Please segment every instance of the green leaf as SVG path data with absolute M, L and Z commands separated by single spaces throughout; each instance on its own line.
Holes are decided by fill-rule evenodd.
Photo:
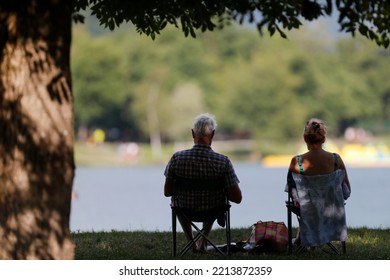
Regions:
M 273 26 L 269 26 L 268 29 L 270 33 L 271 38 L 274 34 L 276 30 L 277 29 Z
M 325 7 L 325 11 L 327 15 L 331 15 L 332 13 L 332 7 L 333 9 L 332 4 L 332 0 L 327 0 L 327 3 Z
M 358 30 L 359 30 L 360 33 L 365 36 L 368 37 L 368 28 L 364 25 L 360 25 Z
M 113 19 L 112 19 L 108 21 L 108 26 L 111 31 L 113 31 L 115 28 L 115 23 Z
M 190 33 L 193 38 L 196 38 L 196 34 L 193 28 L 191 26 L 190 31 Z
M 188 27 L 184 27 L 183 25 L 183 30 L 185 37 L 188 37 L 189 33 L 189 28 Z
M 160 28 L 161 30 L 165 28 L 166 27 L 168 22 L 166 21 L 168 20 L 163 20 L 160 24 Z
M 376 32 L 371 31 L 373 30 L 368 30 L 369 37 L 371 40 L 375 40 L 379 37 L 374 33 Z
M 75 23 L 84 23 L 85 21 L 85 16 L 82 15 L 78 13 L 74 13 L 73 15 L 72 13 L 72 18 Z

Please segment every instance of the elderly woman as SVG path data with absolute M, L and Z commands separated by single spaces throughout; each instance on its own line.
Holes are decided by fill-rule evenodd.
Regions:
M 303 137 L 308 149 L 306 153 L 294 156 L 291 160 L 288 171 L 287 186 L 286 191 L 291 188 L 293 200 L 296 208 L 299 209 L 299 204 L 297 192 L 293 178 L 293 173 L 310 176 L 330 174 L 340 169 L 343 170 L 344 177 L 342 181 L 344 192 L 344 199 L 347 199 L 350 194 L 351 190 L 350 184 L 344 163 L 340 155 L 323 150 L 323 145 L 326 140 L 327 130 L 325 123 L 321 120 L 313 118 L 306 122 L 304 130 Z M 296 245 L 300 245 L 300 237 L 299 232 L 294 242 Z

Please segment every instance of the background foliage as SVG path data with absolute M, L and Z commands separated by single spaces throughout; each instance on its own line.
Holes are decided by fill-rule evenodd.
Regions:
M 303 124 L 307 118 L 315 116 L 326 120 L 333 136 L 341 136 L 347 127 L 351 126 L 364 128 L 375 134 L 390 133 L 390 85 L 387 75 L 390 65 L 389 51 L 375 45 L 363 38 L 347 38 L 329 33 L 329 28 L 320 24 L 312 25 L 289 35 L 289 39 L 260 37 L 255 29 L 250 26 L 234 26 L 210 33 L 199 34 L 196 39 L 186 38 L 168 26 L 164 33 L 152 40 L 145 36 L 141 36 L 130 25 L 109 33 L 97 28 L 95 23 L 88 18 L 85 25 L 74 25 L 73 31 L 72 62 L 75 102 L 75 130 L 90 134 L 96 127 L 105 130 L 108 140 L 147 142 L 153 135 L 165 142 L 188 140 L 190 125 L 195 114 L 207 111 L 215 114 L 219 122 L 218 137 L 232 139 L 248 138 L 258 141 L 283 141 L 300 137 Z

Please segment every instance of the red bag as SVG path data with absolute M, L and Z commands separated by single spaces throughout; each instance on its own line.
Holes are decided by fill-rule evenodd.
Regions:
M 259 221 L 253 225 L 250 229 L 251 232 L 246 241 L 250 243 L 253 247 L 265 242 L 269 244 L 270 243 L 274 245 L 279 250 L 286 250 L 288 243 L 288 230 L 284 222 L 265 221 L 267 222 Z

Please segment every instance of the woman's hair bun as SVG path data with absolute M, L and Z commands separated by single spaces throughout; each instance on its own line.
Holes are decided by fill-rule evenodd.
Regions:
M 320 143 L 324 143 L 326 138 L 326 132 L 327 134 L 325 123 L 319 119 L 313 118 L 306 122 L 306 125 L 304 131 L 304 138 L 306 142 L 306 143 L 311 144 Z

